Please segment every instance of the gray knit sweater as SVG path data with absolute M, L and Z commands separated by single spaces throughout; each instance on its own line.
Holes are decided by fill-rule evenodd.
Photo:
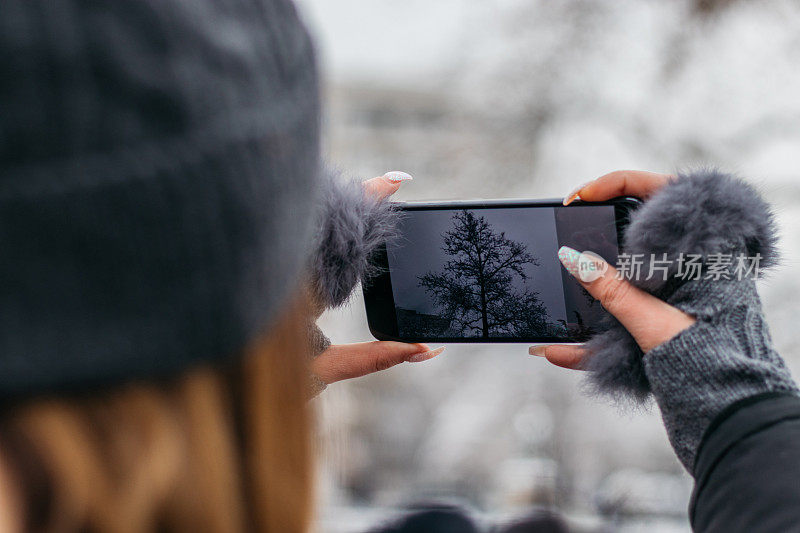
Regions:
M 592 383 L 598 392 L 643 401 L 652 394 L 660 409 L 671 443 L 683 465 L 692 474 L 696 455 L 705 431 L 717 415 L 736 401 L 767 392 L 799 392 L 780 355 L 774 350 L 755 284 L 755 272 L 736 271 L 737 257 L 755 258 L 762 272 L 776 263 L 776 231 L 770 208 L 753 188 L 743 181 L 711 169 L 683 175 L 660 191 L 633 215 L 624 240 L 624 252 L 673 259 L 667 279 L 630 279 L 636 284 L 697 318 L 696 323 L 669 341 L 643 354 L 627 331 L 615 320 L 609 320 L 605 330 L 587 343 L 591 355 L 587 365 Z M 681 254 L 697 254 L 703 267 L 698 275 L 681 272 Z M 735 259 L 719 273 L 715 273 L 728 256 Z

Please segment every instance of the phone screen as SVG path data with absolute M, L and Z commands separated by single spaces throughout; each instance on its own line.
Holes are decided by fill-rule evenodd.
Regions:
M 615 205 L 529 206 L 504 207 L 405 209 L 399 228 L 399 237 L 387 244 L 386 250 L 399 337 L 403 339 L 445 340 L 462 339 L 559 339 L 567 341 L 581 341 L 591 336 L 605 310 L 561 265 L 557 257 L 558 248 L 565 245 L 580 251 L 591 251 L 601 256 L 612 265 L 616 263 L 619 247 Z

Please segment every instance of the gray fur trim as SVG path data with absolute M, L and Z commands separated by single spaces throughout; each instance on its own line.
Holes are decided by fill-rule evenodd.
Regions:
M 643 361 L 643 352 L 628 331 L 612 316 L 608 316 L 601 326 L 605 329 L 591 338 L 585 345 L 589 355 L 583 366 L 588 372 L 588 388 L 590 393 L 610 396 L 613 400 L 622 403 L 629 401 L 636 403 L 644 403 L 650 395 L 650 384 L 645 373 Z
M 321 205 L 318 211 L 320 219 L 318 223 L 311 260 L 312 282 L 313 292 L 318 304 L 323 308 L 337 307 L 345 303 L 360 280 L 372 274 L 375 268 L 371 258 L 378 246 L 395 236 L 399 214 L 386 199 L 379 201 L 365 195 L 360 181 L 344 178 L 339 173 L 331 171 L 322 183 Z
M 662 276 L 656 276 L 651 280 L 630 280 L 633 284 L 697 316 L 709 316 L 718 311 L 713 294 L 709 294 L 700 301 L 684 301 L 671 298 L 682 284 L 699 282 L 679 280 L 676 276 L 676 260 L 680 253 L 701 254 L 704 258 L 713 253 L 754 255 L 761 254 L 760 270 L 772 267 L 777 263 L 777 230 L 771 209 L 754 188 L 743 180 L 714 169 L 704 169 L 688 173 L 680 173 L 675 181 L 663 188 L 633 214 L 624 240 L 623 251 L 632 254 L 644 254 L 648 259 L 652 253 L 661 258 L 663 253 L 672 261 L 668 281 L 664 282 Z M 604 325 L 604 331 L 594 336 L 586 345 L 590 355 L 585 365 L 589 373 L 589 385 L 593 392 L 610 395 L 617 399 L 628 398 L 640 403 L 646 400 L 650 392 L 650 385 L 645 374 L 642 351 L 627 331 L 611 317 Z
M 777 262 L 777 230 L 771 209 L 754 187 L 741 179 L 714 169 L 704 169 L 686 174 L 681 173 L 674 182 L 664 188 L 642 206 L 633 216 L 625 238 L 624 249 L 627 253 L 655 254 L 659 259 L 664 252 L 672 260 L 671 277 L 676 274 L 677 257 L 681 253 L 699 254 L 705 256 L 716 253 L 745 254 L 751 256 L 761 253 L 761 268 L 769 268 Z M 651 281 L 642 280 L 636 285 L 654 292 L 666 285 L 660 276 L 655 276 Z

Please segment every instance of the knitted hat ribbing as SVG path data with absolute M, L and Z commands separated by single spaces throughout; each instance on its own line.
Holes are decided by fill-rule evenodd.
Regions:
M 211 0 L 112 0 L 88 3 L 79 0 L 14 0 L 4 2 L 0 19 L 0 356 L 0 398 L 171 374 L 192 364 L 231 355 L 271 321 L 295 286 L 307 251 L 319 163 L 319 104 L 315 64 L 308 36 L 289 0 L 222 2 Z

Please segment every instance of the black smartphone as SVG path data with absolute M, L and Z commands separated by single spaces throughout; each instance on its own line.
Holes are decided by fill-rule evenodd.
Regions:
M 606 310 L 561 266 L 557 256 L 559 248 L 566 245 L 577 250 L 594 252 L 611 264 L 616 264 L 620 244 L 631 213 L 640 203 L 636 198 L 625 197 L 597 203 L 577 201 L 565 207 L 560 200 L 504 200 L 398 203 L 401 214 L 397 237 L 379 248 L 374 258 L 378 272 L 363 283 L 369 329 L 376 339 L 415 342 L 571 343 L 584 341 L 594 333 Z

